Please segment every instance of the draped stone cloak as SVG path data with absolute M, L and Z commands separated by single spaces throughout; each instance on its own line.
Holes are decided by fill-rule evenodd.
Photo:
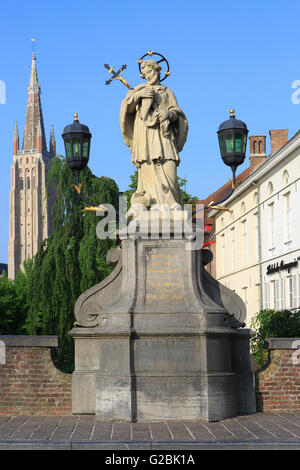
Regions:
M 129 92 L 121 104 L 120 121 L 122 135 L 125 143 L 131 150 L 133 164 L 139 169 L 138 192 L 144 191 L 151 197 L 151 204 L 165 204 L 171 206 L 180 204 L 180 192 L 177 180 L 176 167 L 180 162 L 179 153 L 182 149 L 186 140 L 188 131 L 188 125 L 186 117 L 178 105 L 174 93 L 163 85 L 153 85 L 154 98 L 145 98 L 135 101 L 135 93 L 150 85 L 142 84 Z M 158 114 L 161 110 L 169 112 L 169 118 L 159 122 Z

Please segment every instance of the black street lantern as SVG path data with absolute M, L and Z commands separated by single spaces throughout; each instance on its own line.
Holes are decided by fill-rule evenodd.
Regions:
M 78 119 L 78 114 L 74 114 L 74 122 L 71 124 L 65 127 L 62 135 L 65 145 L 66 161 L 68 165 L 71 170 L 76 172 L 78 179 L 80 171 L 84 169 L 87 165 L 89 160 L 90 148 L 90 141 L 92 136 L 89 129 L 86 125 L 80 123 Z
M 235 184 L 235 176 L 236 168 L 244 162 L 246 150 L 248 130 L 246 125 L 243 121 L 235 119 L 234 109 L 230 109 L 230 118 L 222 123 L 217 130 L 221 155 L 221 156 L 225 164 L 231 167 L 233 175 L 233 188 Z

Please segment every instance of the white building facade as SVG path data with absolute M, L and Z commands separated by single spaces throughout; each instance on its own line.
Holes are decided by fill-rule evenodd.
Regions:
M 271 159 L 268 175 L 261 188 L 263 232 L 262 241 L 262 273 L 264 290 L 263 295 L 263 307 L 276 310 L 300 308 L 300 177 L 300 154 L 299 145 L 300 135 L 297 135 L 294 141 L 289 143 L 282 149 L 277 158 L 283 160 L 275 166 Z M 276 163 L 276 156 L 274 156 L 274 163 Z
M 300 133 L 298 133 L 268 157 L 261 161 L 259 165 L 222 205 L 227 207 L 230 211 L 210 211 L 209 216 L 215 218 L 216 248 L 216 279 L 240 295 L 247 307 L 247 324 L 249 328 L 253 315 L 262 309 L 288 310 L 300 308 Z

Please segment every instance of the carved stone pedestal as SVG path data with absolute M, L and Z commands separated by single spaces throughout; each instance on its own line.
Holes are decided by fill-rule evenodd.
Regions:
M 245 315 L 245 306 L 238 296 L 214 280 L 203 267 L 201 250 L 190 250 L 186 239 L 159 239 L 124 239 L 121 246 L 109 254 L 117 260 L 115 269 L 110 276 L 81 295 L 77 301 L 75 308 L 77 322 L 70 333 L 75 341 L 75 371 L 73 375 L 73 413 L 94 413 L 102 420 L 150 421 L 173 420 L 200 420 L 215 421 L 236 416 L 238 414 L 256 412 L 253 374 L 250 368 L 249 347 L 250 330 L 240 328 Z

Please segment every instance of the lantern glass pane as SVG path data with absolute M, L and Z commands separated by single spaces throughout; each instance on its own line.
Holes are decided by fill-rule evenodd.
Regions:
M 66 156 L 67 158 L 71 158 L 72 156 L 72 151 L 70 138 L 66 138 L 64 142 L 65 142 L 65 148 Z
M 247 134 L 244 134 L 243 137 L 243 152 L 241 153 L 245 154 L 246 150 L 247 140 Z
M 242 134 L 240 133 L 236 133 L 235 136 L 235 152 L 238 153 L 242 153 Z
M 221 154 L 222 156 L 225 152 L 225 142 L 224 137 L 225 136 L 221 135 L 219 137 L 219 143 Z
M 81 158 L 81 138 L 79 137 L 73 137 L 73 157 L 76 158 Z
M 88 158 L 89 156 L 89 138 L 85 137 L 83 139 L 83 150 L 82 155 L 84 158 Z
M 226 153 L 232 153 L 234 150 L 234 136 L 231 134 L 227 134 L 225 135 L 226 149 Z

